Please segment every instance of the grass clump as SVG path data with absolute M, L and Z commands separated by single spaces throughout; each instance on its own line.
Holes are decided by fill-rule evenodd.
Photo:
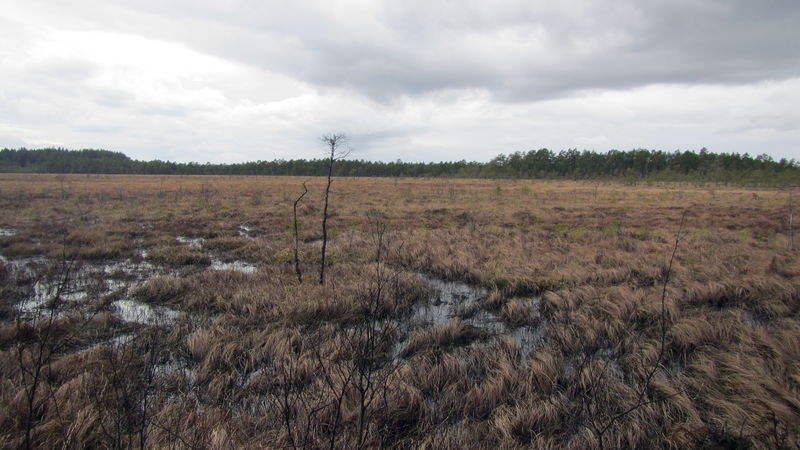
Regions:
M 146 257 L 146 260 L 153 263 L 174 267 L 178 267 L 191 265 L 206 266 L 210 265 L 212 261 L 210 256 L 198 250 L 183 246 L 161 246 L 149 250 Z

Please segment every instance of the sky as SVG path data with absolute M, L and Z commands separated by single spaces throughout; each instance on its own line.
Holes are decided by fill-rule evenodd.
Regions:
M 0 147 L 100 148 L 122 152 L 133 158 L 223 163 L 262 160 L 323 157 L 320 135 L 338 131 L 350 136 L 350 158 L 389 161 L 488 160 L 499 154 L 543 148 L 606 151 L 611 149 L 708 150 L 800 159 L 800 3 L 796 0 L 575 0 L 549 1 L 527 0 L 349 0 L 345 1 L 193 0 L 4 0 L 0 17 Z

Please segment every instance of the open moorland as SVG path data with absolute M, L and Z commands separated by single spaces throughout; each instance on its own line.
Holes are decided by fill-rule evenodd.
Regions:
M 377 178 L 335 178 L 330 197 L 325 283 L 320 284 L 324 179 L 299 177 L 70 175 L 0 174 L 0 445 L 5 448 L 126 448 L 465 448 L 788 448 L 800 446 L 800 261 L 793 247 L 791 191 L 705 184 Z M 292 210 L 306 180 L 309 192 L 297 205 L 297 222 Z

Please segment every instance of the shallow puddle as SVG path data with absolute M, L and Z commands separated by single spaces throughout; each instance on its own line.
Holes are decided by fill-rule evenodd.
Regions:
M 211 268 L 215 270 L 225 270 L 236 271 L 246 273 L 253 273 L 257 271 L 257 266 L 253 264 L 242 261 L 223 262 L 218 260 L 213 260 Z
M 481 308 L 478 301 L 488 295 L 488 290 L 479 286 L 473 286 L 462 282 L 446 280 L 423 274 L 418 275 L 435 291 L 428 301 L 415 304 L 410 314 L 400 326 L 400 336 L 392 347 L 391 353 L 393 358 L 399 358 L 409 341 L 414 329 L 422 326 L 447 323 L 456 318 L 460 318 L 464 323 L 480 329 L 493 337 L 492 339 L 471 342 L 471 347 L 489 344 L 496 341 L 497 337 L 508 334 L 520 349 L 523 365 L 529 354 L 541 343 L 547 326 L 546 321 L 540 320 L 534 325 L 529 324 L 518 326 L 513 326 L 503 322 L 499 314 Z M 539 317 L 539 298 L 518 299 L 531 309 L 531 317 Z
M 17 303 L 16 308 L 21 314 L 23 318 L 29 318 L 46 315 L 52 313 L 52 308 L 57 307 L 56 315 L 80 303 L 92 298 L 98 298 L 124 286 L 117 280 L 106 280 L 97 267 L 86 266 L 73 270 L 66 280 L 61 279 L 61 274 L 56 278 L 47 279 L 42 277 L 33 281 L 29 295 Z M 33 276 L 40 270 L 46 269 L 46 264 L 40 261 L 31 262 L 19 260 L 11 263 L 14 270 Z M 57 304 L 53 303 L 57 298 L 62 302 L 70 302 L 68 306 L 63 303 Z
M 102 271 L 108 282 L 119 280 L 127 280 L 129 285 L 144 282 L 155 274 L 157 269 L 154 265 L 147 261 L 135 262 L 129 259 L 128 260 L 110 263 L 102 265 Z M 126 283 L 119 282 L 121 285 Z
M 179 236 L 175 239 L 180 243 L 185 244 L 194 249 L 200 249 L 205 241 L 205 239 L 201 238 L 192 238 L 185 236 Z
M 253 236 L 250 234 L 252 229 L 248 224 L 242 224 L 240 225 L 239 226 L 239 236 L 244 238 L 253 239 Z
M 54 300 L 57 295 L 61 300 L 68 301 L 79 301 L 84 299 L 88 294 L 86 290 L 70 286 L 65 286 L 59 290 L 59 283 L 51 283 L 40 281 L 34 282 L 32 296 L 21 304 L 21 309 L 26 310 L 22 305 L 30 305 L 30 309 L 37 307 L 50 300 Z
M 10 259 L 4 256 L 0 255 L 0 261 L 1 261 L 14 271 L 22 272 L 27 275 L 33 275 L 35 271 L 43 268 L 47 262 L 45 258 L 37 256 L 37 257 Z
M 428 302 L 415 304 L 410 319 L 412 323 L 447 323 L 453 318 L 465 314 L 475 303 L 479 299 L 487 295 L 488 291 L 482 287 L 472 286 L 462 282 L 450 281 L 421 274 L 419 275 L 435 292 Z
M 448 323 L 453 319 L 468 315 L 470 316 L 463 320 L 467 324 L 481 328 L 489 323 L 495 323 L 489 312 L 473 310 L 477 300 L 487 295 L 487 290 L 483 288 L 456 281 L 450 281 L 420 273 L 418 275 L 434 292 L 427 301 L 415 303 L 412 307 L 411 312 L 398 323 L 398 335 L 390 350 L 391 357 L 395 359 L 400 358 L 414 333 L 417 328 Z
M 190 383 L 194 383 L 197 378 L 196 371 L 188 367 L 184 362 L 173 360 L 169 360 L 169 361 L 155 365 L 153 373 L 158 377 L 169 376 L 174 376 L 176 373 L 182 376 Z
M 514 342 L 520 350 L 522 366 L 525 366 L 528 356 L 542 343 L 547 327 L 547 322 L 543 320 L 535 326 L 528 326 L 528 325 L 517 328 L 509 333 Z
M 136 339 L 136 335 L 132 333 L 127 333 L 125 334 L 118 335 L 109 339 L 109 344 L 121 346 L 122 345 L 127 345 L 131 343 Z
M 136 262 L 130 259 L 119 261 L 96 263 L 86 262 L 73 267 L 64 285 L 57 265 L 41 257 L 10 260 L 3 258 L 3 262 L 15 272 L 28 278 L 28 292 L 15 306 L 22 319 L 30 320 L 52 314 L 53 301 L 57 296 L 63 302 L 57 305 L 56 315 L 76 307 L 81 307 L 110 294 L 125 296 L 130 288 L 138 285 L 159 273 L 159 269 L 148 262 Z M 180 313 L 161 307 L 154 308 L 149 305 L 125 298 L 112 303 L 116 312 L 123 321 L 145 324 L 173 323 Z M 236 263 L 221 264 L 220 269 L 248 271 L 254 271 L 256 268 Z M 46 277 L 41 274 L 50 274 Z
M 162 307 L 154 307 L 145 303 L 130 299 L 122 299 L 112 303 L 122 321 L 148 325 L 160 325 L 173 323 L 183 314 L 177 311 Z

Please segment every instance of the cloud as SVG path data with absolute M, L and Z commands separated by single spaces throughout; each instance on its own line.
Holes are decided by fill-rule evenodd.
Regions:
M 794 44 L 800 22 L 800 10 L 793 1 L 772 1 L 767 4 L 742 1 L 629 1 L 615 2 L 577 1 L 553 3 L 510 1 L 488 4 L 482 1 L 328 2 L 267 2 L 241 1 L 235 9 L 221 6 L 216 2 L 138 3 L 116 2 L 108 13 L 130 18 L 125 27 L 132 32 L 144 32 L 180 42 L 200 51 L 281 73 L 314 85 L 351 89 L 378 101 L 451 89 L 484 89 L 503 101 L 524 101 L 548 98 L 586 89 L 621 89 L 654 83 L 742 83 L 795 76 L 800 68 L 800 47 Z
M 573 0 L 564 2 L 411 0 L 402 2 L 350 0 L 286 2 L 243 0 L 237 2 L 76 0 L 68 4 L 38 0 L 11 0 L 0 23 L 0 128 L 11 142 L 50 142 L 70 147 L 108 147 L 142 158 L 224 161 L 319 156 L 316 136 L 327 131 L 344 130 L 353 136 L 354 157 L 390 160 L 488 159 L 497 153 L 543 147 L 555 149 L 586 146 L 598 150 L 640 147 L 672 149 L 708 147 L 720 151 L 770 152 L 796 157 L 800 117 L 796 111 L 800 89 L 800 10 L 793 1 L 746 2 L 742 0 L 618 1 Z
M 608 148 L 609 140 L 606 136 L 599 135 L 601 136 L 585 137 L 576 137 L 573 141 L 575 148 L 591 149 L 600 148 Z

